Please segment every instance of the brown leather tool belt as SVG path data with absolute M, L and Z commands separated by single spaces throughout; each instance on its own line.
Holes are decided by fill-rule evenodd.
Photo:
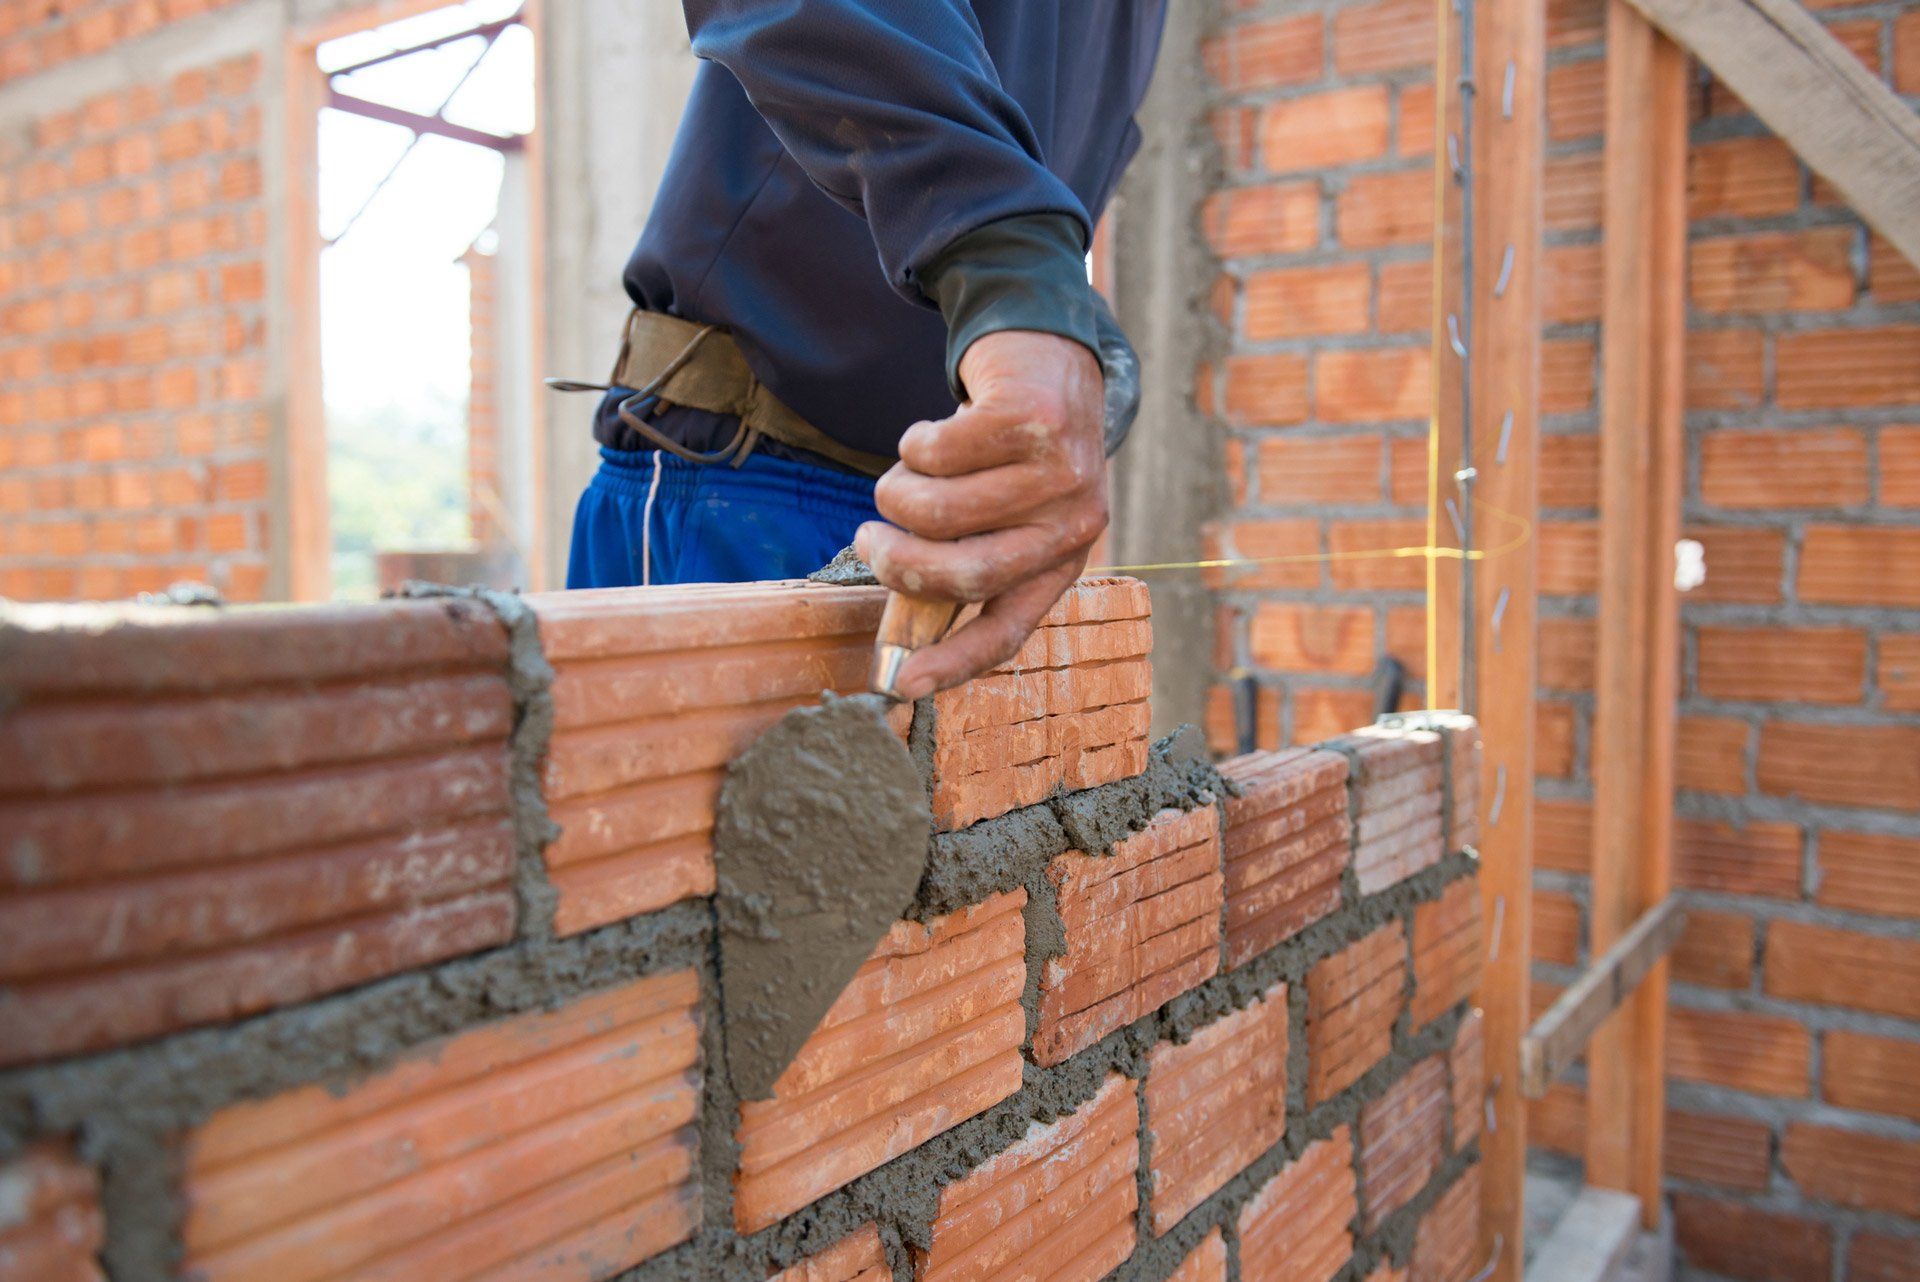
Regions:
M 548 378 L 547 386 L 563 391 L 608 391 L 617 388 L 636 389 L 618 406 L 621 421 L 655 446 L 693 462 L 742 464 L 763 436 L 877 478 L 891 466 L 894 459 L 853 449 L 830 438 L 776 398 L 752 372 L 730 331 L 638 308 L 631 311 L 612 373 L 606 385 Z M 680 405 L 737 418 L 740 427 L 721 450 L 700 453 L 668 438 L 646 418 L 648 398 L 657 398 L 661 406 Z

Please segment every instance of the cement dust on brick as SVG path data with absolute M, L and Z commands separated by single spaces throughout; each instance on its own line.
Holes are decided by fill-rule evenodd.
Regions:
M 876 944 L 913 901 L 926 864 L 932 820 L 921 775 L 905 745 L 885 723 L 886 701 L 876 696 L 828 697 L 820 707 L 792 711 L 731 763 L 718 810 L 715 837 L 722 986 L 730 1076 L 743 1098 L 763 1098 Z

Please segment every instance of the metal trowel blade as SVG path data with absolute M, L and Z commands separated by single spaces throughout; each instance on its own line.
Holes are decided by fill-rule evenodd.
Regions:
M 731 762 L 721 796 L 715 835 L 724 1037 L 731 1081 L 742 1099 L 764 1099 L 875 946 L 912 903 L 925 868 L 932 824 L 924 783 L 902 739 L 887 722 L 893 702 L 875 695 L 826 696 L 820 706 L 792 710 Z

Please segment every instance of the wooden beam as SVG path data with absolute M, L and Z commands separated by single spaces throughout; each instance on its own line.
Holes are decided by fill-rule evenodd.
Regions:
M 1432 542 L 1445 546 L 1457 541 L 1445 498 L 1463 496 L 1454 474 L 1465 464 L 1474 470 L 1469 505 L 1473 545 L 1486 559 L 1435 563 L 1428 606 L 1435 636 L 1428 678 L 1432 704 L 1462 707 L 1479 718 L 1484 744 L 1480 814 L 1481 894 L 1488 955 L 1476 1001 L 1484 1012 L 1490 1120 L 1482 1139 L 1482 1215 L 1479 1258 L 1492 1260 L 1491 1282 L 1521 1282 L 1524 1256 L 1525 1103 L 1519 1092 L 1519 1045 L 1529 1019 L 1536 659 L 1540 264 L 1544 138 L 1545 6 L 1538 0 L 1472 0 L 1475 26 L 1469 147 L 1471 271 L 1464 279 L 1472 317 L 1458 333 L 1467 354 L 1464 373 L 1447 324 L 1461 291 L 1439 290 L 1433 378 L 1467 390 L 1465 412 L 1447 396 L 1436 398 L 1437 474 L 1433 488 Z M 1449 107 L 1436 137 L 1435 162 L 1445 175 L 1461 116 L 1459 56 L 1444 43 L 1436 83 Z M 1437 229 L 1444 267 L 1458 272 L 1462 258 L 1443 221 Z M 1441 0 L 1441 31 L 1458 25 L 1449 0 Z M 1453 431 L 1452 422 L 1471 425 L 1471 433 Z
M 1535 1023 L 1521 1042 L 1520 1063 L 1523 1095 L 1532 1100 L 1541 1097 L 1587 1046 L 1609 1015 L 1643 989 L 1643 983 L 1677 942 L 1685 924 L 1685 914 L 1675 899 L 1668 898 L 1641 916 L 1621 938 L 1571 985 Z
M 1840 191 L 1850 206 L 1916 265 L 1920 265 L 1920 118 L 1795 0 L 1631 0 L 1637 10 L 1674 40 L 1693 52 L 1814 170 Z
M 1600 587 L 1592 774 L 1594 779 L 1591 946 L 1596 954 L 1608 951 L 1669 890 L 1678 634 L 1673 562 L 1683 470 L 1682 382 L 1685 284 L 1686 56 L 1624 0 L 1612 0 L 1608 12 L 1603 222 Z M 1639 1195 L 1649 1227 L 1658 1218 L 1664 1101 L 1665 970 L 1657 965 L 1626 1011 L 1594 1032 L 1588 1083 L 1587 1181 L 1595 1185 Z
M 1587 1185 L 1550 1232 L 1526 1269 L 1526 1282 L 1613 1282 L 1637 1238 L 1639 1211 L 1637 1200 L 1628 1195 Z

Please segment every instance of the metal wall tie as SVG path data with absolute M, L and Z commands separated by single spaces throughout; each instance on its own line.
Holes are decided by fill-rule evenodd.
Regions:
M 1496 462 L 1503 465 L 1507 460 L 1508 448 L 1514 421 L 1514 412 L 1508 409 L 1503 416 L 1496 451 Z
M 1507 768 L 1504 763 L 1496 766 L 1496 785 L 1494 797 L 1489 811 L 1488 822 L 1490 828 L 1497 825 L 1503 810 L 1507 775 Z
M 1513 105 L 1517 74 L 1515 60 L 1511 58 L 1506 62 L 1502 94 L 1502 109 L 1503 119 L 1511 120 L 1513 116 Z
M 1502 650 L 1502 626 L 1504 614 L 1511 598 L 1511 589 L 1504 586 L 1496 600 L 1490 621 L 1495 652 Z
M 1509 284 L 1515 260 L 1515 247 L 1510 241 L 1505 247 L 1500 270 L 1494 287 L 1493 296 L 1498 299 L 1503 296 Z
M 1467 350 L 1462 338 L 1457 314 L 1450 312 L 1447 317 L 1447 326 L 1449 345 L 1457 356 L 1463 359 L 1467 357 Z

